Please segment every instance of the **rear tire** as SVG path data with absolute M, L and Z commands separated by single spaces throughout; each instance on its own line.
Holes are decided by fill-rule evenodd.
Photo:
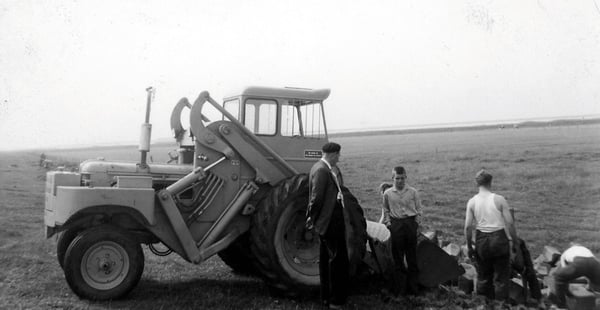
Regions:
M 68 229 L 59 234 L 57 245 L 57 258 L 61 269 L 64 269 L 64 259 L 68 248 L 71 243 L 75 238 L 81 231 L 81 229 Z
M 276 185 L 264 199 L 259 202 L 257 209 L 253 216 L 250 232 L 250 250 L 258 272 L 273 289 L 289 294 L 299 294 L 298 288 L 304 288 L 319 285 L 319 241 L 318 234 L 305 228 L 305 216 L 308 200 L 308 175 L 300 174 L 283 181 Z
M 122 229 L 108 225 L 103 225 L 83 231 L 71 242 L 66 252 L 64 263 L 64 271 L 67 282 L 75 294 L 83 298 L 94 300 L 116 299 L 125 295 L 135 287 L 140 279 L 144 268 L 144 258 L 141 246 Z

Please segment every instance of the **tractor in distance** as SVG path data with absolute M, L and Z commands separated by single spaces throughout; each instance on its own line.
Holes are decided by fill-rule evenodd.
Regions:
M 171 126 L 179 146 L 175 164 L 146 163 L 146 155 L 150 149 L 150 133 L 149 114 L 154 91 L 149 87 L 145 122 L 142 126 L 139 150 L 141 154 L 140 162 L 121 162 L 101 160 L 88 160 L 81 163 L 78 172 L 50 171 L 47 176 L 45 199 L 46 238 L 57 235 L 57 257 L 70 287 L 79 297 L 96 300 L 114 299 L 124 296 L 137 285 L 144 268 L 143 244 L 147 244 L 152 254 L 163 255 L 175 252 L 188 262 L 198 264 L 217 254 L 234 270 L 259 275 L 270 287 L 283 292 L 290 292 L 299 288 L 319 285 L 319 237 L 305 228 L 305 215 L 308 198 L 308 171 L 321 156 L 321 148 L 328 140 L 323 103 L 330 93 L 329 89 L 316 90 L 291 88 L 247 87 L 235 96 L 226 97 L 221 106 L 204 90 L 192 104 L 184 97 L 176 104 L 171 116 Z M 218 111 L 220 119 L 211 122 L 202 112 L 207 102 Z M 181 113 L 189 108 L 189 128 L 181 125 Z M 366 240 L 355 240 L 364 247 Z

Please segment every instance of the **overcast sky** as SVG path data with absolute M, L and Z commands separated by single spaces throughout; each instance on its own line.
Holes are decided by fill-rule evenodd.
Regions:
M 329 131 L 449 123 L 600 114 L 600 0 L 558 1 L 484 1 L 480 0 L 432 1 L 126 1 L 42 1 L 0 0 L 0 150 L 71 145 L 89 145 L 138 140 L 140 124 L 144 121 L 146 87 L 155 86 L 156 94 L 152 110 L 153 138 L 170 137 L 169 118 L 171 109 L 182 96 L 194 100 L 200 91 L 208 90 L 217 101 L 247 85 L 331 88 L 331 95 L 325 105 Z

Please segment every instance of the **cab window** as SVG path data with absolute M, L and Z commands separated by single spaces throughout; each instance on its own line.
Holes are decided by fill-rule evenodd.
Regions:
M 299 109 L 300 111 L 300 117 L 302 120 L 303 127 L 305 137 L 318 138 L 322 138 L 326 137 L 326 135 L 322 106 L 321 102 L 302 105 Z
M 285 104 L 282 105 L 281 118 L 280 131 L 282 136 L 301 136 L 302 134 L 301 129 L 301 125 L 299 115 L 299 107 L 296 105 Z
M 300 136 L 314 138 L 323 138 L 326 136 L 325 129 L 324 120 L 322 112 L 322 102 L 315 102 L 296 100 L 290 100 L 283 104 L 282 106 L 280 130 L 282 136 Z
M 277 115 L 277 103 L 275 100 L 257 99 L 248 99 L 245 101 L 244 116 L 244 125 L 252 132 L 259 135 L 276 135 Z

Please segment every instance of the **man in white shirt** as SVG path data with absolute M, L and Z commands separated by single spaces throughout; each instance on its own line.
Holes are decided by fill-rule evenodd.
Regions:
M 413 295 L 418 294 L 418 270 L 416 254 L 418 229 L 418 225 L 417 216 L 421 216 L 421 201 L 417 190 L 406 183 L 407 176 L 406 171 L 401 165 L 393 168 L 392 178 L 394 182 L 392 187 L 386 190 L 383 195 L 383 204 L 384 216 L 383 223 L 387 226 L 391 234 L 392 252 L 396 270 L 394 272 L 394 294 L 409 294 Z M 403 265 L 406 260 L 406 267 Z
M 513 255 L 513 240 L 517 240 L 516 232 L 508 203 L 504 197 L 491 192 L 492 175 L 482 169 L 477 174 L 475 179 L 479 189 L 479 193 L 471 198 L 468 202 L 466 210 L 465 227 L 465 233 L 469 256 L 476 262 L 478 274 L 477 279 L 477 294 L 493 299 L 506 301 L 508 297 L 508 292 L 511 269 L 510 262 Z M 473 226 L 475 226 L 476 247 L 473 249 Z
M 590 290 L 600 292 L 600 263 L 593 253 L 588 249 L 580 245 L 575 244 L 563 252 L 560 258 L 558 268 L 553 274 L 554 280 L 553 286 L 551 287 L 549 299 L 559 307 L 566 307 L 566 295 L 568 291 L 569 282 L 580 277 L 587 277 Z

